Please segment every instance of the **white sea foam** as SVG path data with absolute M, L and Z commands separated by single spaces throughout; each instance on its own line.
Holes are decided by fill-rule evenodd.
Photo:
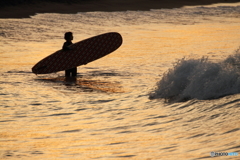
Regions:
M 184 58 L 180 60 L 170 69 L 164 74 L 161 80 L 157 82 L 157 86 L 155 90 L 151 93 L 149 98 L 152 99 L 162 98 L 171 101 L 182 101 L 190 99 L 198 99 L 202 100 L 209 99 L 213 99 L 221 97 L 228 95 L 240 93 L 240 47 L 233 56 L 231 55 L 223 61 L 216 63 L 210 61 L 206 58 L 198 59 L 186 59 Z

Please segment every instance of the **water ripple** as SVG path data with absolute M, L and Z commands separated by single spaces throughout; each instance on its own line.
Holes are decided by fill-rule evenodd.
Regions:
M 57 114 L 52 114 L 47 116 L 62 116 L 76 114 L 74 113 L 59 113 Z

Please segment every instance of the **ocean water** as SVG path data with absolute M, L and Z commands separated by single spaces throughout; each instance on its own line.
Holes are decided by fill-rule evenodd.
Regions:
M 240 104 L 240 3 L 232 4 L 205 6 L 187 7 L 172 9 L 156 9 L 149 11 L 101 12 L 80 12 L 76 14 L 38 14 L 22 19 L 0 19 L 0 105 L 1 109 L 0 118 L 0 159 L 79 159 L 83 160 L 92 159 L 119 159 L 145 160 L 168 159 L 211 159 L 210 152 L 240 152 L 240 122 L 239 118 Z M 61 48 L 64 41 L 63 36 L 66 31 L 72 31 L 74 35 L 73 43 L 92 36 L 108 32 L 119 32 L 123 38 L 123 44 L 118 50 L 100 59 L 83 66 L 78 67 L 78 75 L 76 81 L 65 81 L 64 72 L 42 75 L 36 75 L 31 72 L 33 65 L 43 58 Z M 240 159 L 239 156 L 219 156 L 218 159 Z

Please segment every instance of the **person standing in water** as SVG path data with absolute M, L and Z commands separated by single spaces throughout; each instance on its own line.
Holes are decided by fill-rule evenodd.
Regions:
M 73 33 L 71 32 L 66 32 L 64 36 L 64 40 L 65 38 L 66 42 L 64 42 L 62 49 L 65 51 L 70 50 L 72 49 L 68 47 L 72 44 L 74 43 L 72 43 L 73 37 Z M 65 77 L 76 77 L 77 75 L 77 67 L 74 68 L 66 70 L 65 71 Z

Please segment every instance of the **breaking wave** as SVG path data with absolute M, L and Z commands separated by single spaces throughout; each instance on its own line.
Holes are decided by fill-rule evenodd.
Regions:
M 229 95 L 240 93 L 240 47 L 235 54 L 231 55 L 224 60 L 218 63 L 211 62 L 206 58 L 204 57 L 200 59 L 188 59 L 184 58 L 180 60 L 170 69 L 164 74 L 161 80 L 157 82 L 157 86 L 154 91 L 151 92 L 149 96 L 150 99 L 155 99 L 162 98 L 168 101 L 176 101 L 174 102 L 185 101 L 191 99 L 200 99 L 198 100 L 214 99 Z

